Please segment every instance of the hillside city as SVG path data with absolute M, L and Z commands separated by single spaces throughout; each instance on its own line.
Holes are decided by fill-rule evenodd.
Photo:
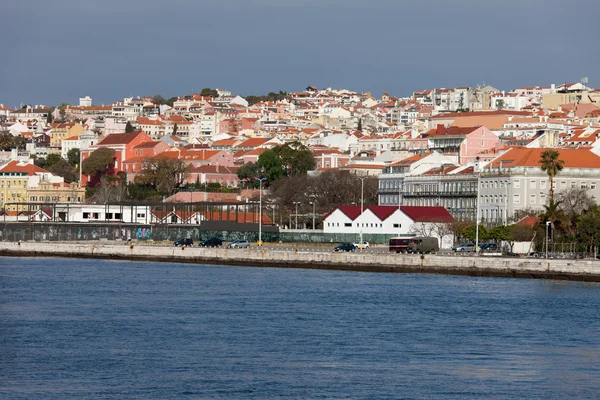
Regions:
M 299 92 L 271 92 L 266 95 L 242 97 L 225 90 L 205 88 L 201 92 L 167 99 L 160 95 L 125 98 L 106 105 L 95 104 L 90 96 L 81 97 L 77 105 L 23 105 L 15 110 L 0 104 L 0 201 L 4 219 L 27 218 L 52 204 L 68 204 L 124 202 L 243 202 L 259 200 L 258 189 L 269 189 L 261 195 L 272 211 L 260 220 L 290 228 L 332 228 L 323 216 L 340 206 L 353 225 L 352 207 L 369 207 L 378 218 L 386 207 L 428 206 L 445 208 L 455 221 L 480 221 L 488 227 L 506 226 L 520 221 L 532 228 L 550 222 L 561 227 L 565 239 L 599 214 L 595 206 L 600 193 L 600 89 L 590 88 L 585 77 L 581 82 L 557 85 L 524 87 L 506 91 L 485 85 L 420 90 L 402 98 L 385 93 L 379 99 L 366 92 L 308 86 Z M 595 231 L 580 240 L 595 244 Z

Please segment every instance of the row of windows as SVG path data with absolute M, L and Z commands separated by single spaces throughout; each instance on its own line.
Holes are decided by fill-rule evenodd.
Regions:
M 375 227 L 375 228 L 379 227 L 383 227 L 383 223 L 362 223 L 362 227 Z M 341 223 L 332 223 L 328 222 L 327 225 L 329 227 L 339 227 Z M 344 227 L 352 227 L 352 223 L 344 223 Z M 356 223 L 356 227 L 361 227 L 361 223 Z M 394 224 L 394 228 L 395 226 L 400 224 L 398 224 Z
M 57 202 L 61 201 L 60 196 L 30 196 L 30 201 L 33 202 L 41 201 L 50 202 Z M 67 196 L 67 202 L 70 202 L 75 199 L 75 197 Z M 78 195 L 77 200 L 79 202 L 81 201 L 81 197 L 79 196 Z

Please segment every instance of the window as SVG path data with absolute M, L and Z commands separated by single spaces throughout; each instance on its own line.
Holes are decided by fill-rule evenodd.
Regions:
M 394 226 L 392 227 L 397 228 L 401 228 L 401 224 L 396 223 L 392 225 Z
M 115 213 L 114 218 L 116 219 L 120 219 L 118 220 L 122 219 L 122 214 L 120 213 Z
M 137 213 L 137 218 L 145 218 L 145 213 Z M 330 226 L 330 223 L 328 223 L 328 226 Z
M 587 183 L 586 181 L 582 181 L 580 185 L 580 188 L 583 189 L 587 189 Z
M 350 223 L 345 223 L 344 226 L 346 227 L 350 227 L 353 225 Z
M 530 183 L 530 187 L 531 189 L 535 189 L 536 187 L 536 182 L 535 180 L 531 180 Z
M 575 189 L 576 187 L 576 182 L 572 181 L 570 184 L 571 189 Z
M 535 194 L 531 194 L 530 197 L 530 204 L 535 204 L 536 202 L 536 196 Z
M 519 181 L 518 179 L 514 181 L 514 188 L 520 188 L 520 179 Z
M 591 190 L 595 190 L 596 188 L 596 182 L 592 181 L 591 183 L 590 181 L 590 188 Z
M 542 180 L 541 182 L 540 180 L 540 189 L 545 189 L 546 187 L 547 180 L 546 182 L 546 180 Z
M 113 213 L 106 213 L 106 219 L 113 219 Z
M 89 219 L 89 214 L 88 212 L 84 212 L 83 215 L 83 219 Z
M 513 203 L 515 204 L 519 204 L 520 202 L 520 195 L 518 194 L 514 194 L 513 197 Z

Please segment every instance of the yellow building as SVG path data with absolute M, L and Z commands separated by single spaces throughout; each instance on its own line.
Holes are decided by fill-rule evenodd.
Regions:
M 85 188 L 81 188 L 78 182 L 66 183 L 62 182 L 56 183 L 45 181 L 41 181 L 37 187 L 28 189 L 27 194 L 29 203 L 43 203 L 47 204 L 52 203 L 59 203 L 63 204 L 70 203 L 82 203 L 85 199 Z
M 85 126 L 72 122 L 67 123 L 51 123 L 50 125 L 52 128 L 50 132 L 50 147 L 60 148 L 64 139 L 70 138 L 76 136 L 78 137 L 81 133 L 85 132 Z
M 28 191 L 38 186 L 43 181 L 51 182 L 50 184 L 62 182 L 62 178 L 57 177 L 50 172 L 39 167 L 31 163 L 21 163 L 17 161 L 11 161 L 0 169 L 0 207 L 8 211 L 25 211 L 29 208 L 23 203 L 28 203 Z

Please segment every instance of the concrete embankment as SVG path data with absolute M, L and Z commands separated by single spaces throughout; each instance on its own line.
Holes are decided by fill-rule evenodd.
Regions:
M 513 258 L 494 258 L 424 255 L 426 256 L 411 255 L 360 253 L 342 253 L 303 251 L 267 248 L 259 249 L 189 248 L 117 243 L 71 242 L 67 243 L 29 242 L 16 243 L 12 242 L 0 242 L 0 255 L 9 256 L 37 256 L 117 259 L 145 261 L 178 262 L 204 264 L 280 267 L 379 272 L 429 273 L 476 276 L 518 277 L 528 278 L 594 281 L 600 282 L 600 262 L 595 260 L 556 260 Z

